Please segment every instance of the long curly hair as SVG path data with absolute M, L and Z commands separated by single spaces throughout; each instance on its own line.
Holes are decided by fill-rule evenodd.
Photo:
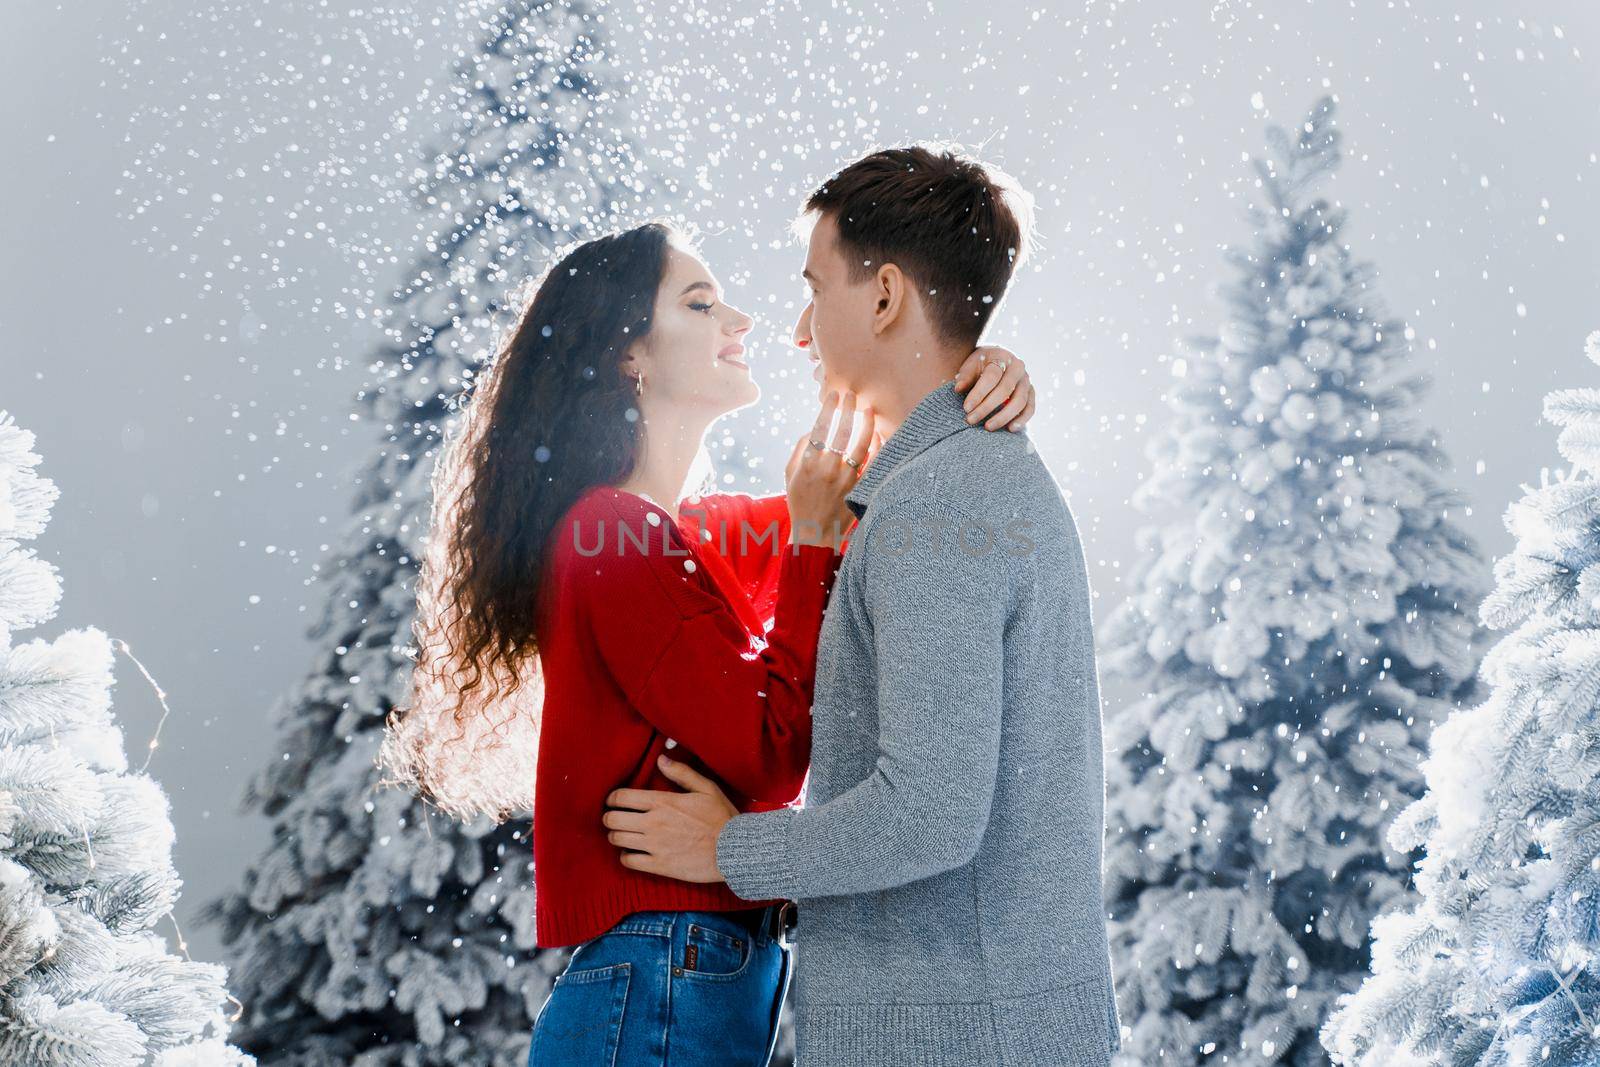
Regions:
M 417 649 L 409 702 L 389 713 L 377 763 L 392 776 L 381 784 L 407 786 L 454 818 L 489 816 L 497 822 L 532 810 L 543 691 L 538 668 L 535 612 L 547 546 L 561 516 L 590 488 L 626 480 L 638 459 L 640 426 L 635 380 L 621 366 L 627 346 L 648 336 L 670 246 L 689 247 L 689 235 L 668 223 L 658 221 L 580 244 L 561 257 L 543 277 L 503 347 L 463 393 L 460 416 L 449 426 L 432 479 L 432 515 L 420 572 L 414 633 Z

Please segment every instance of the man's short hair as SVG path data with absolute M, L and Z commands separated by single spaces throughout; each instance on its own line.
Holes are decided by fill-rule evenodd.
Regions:
M 1006 174 L 966 156 L 954 147 L 914 145 L 877 151 L 843 168 L 812 193 L 805 203 L 805 215 L 827 215 L 835 220 L 842 254 L 850 263 L 851 281 L 860 282 L 871 276 L 884 262 L 896 264 L 917 289 L 938 335 L 948 343 L 975 345 L 1027 251 L 1032 222 L 1033 198 Z

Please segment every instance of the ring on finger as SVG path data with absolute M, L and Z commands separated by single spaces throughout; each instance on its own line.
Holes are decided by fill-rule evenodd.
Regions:
M 993 365 L 1003 372 L 1008 367 L 1008 361 L 1000 360 Z
M 860 462 L 856 458 L 847 456 L 844 461 L 849 466 L 853 468 L 857 468 L 860 466 Z
M 809 441 L 809 446 L 819 451 L 827 450 L 824 443 L 812 437 Z

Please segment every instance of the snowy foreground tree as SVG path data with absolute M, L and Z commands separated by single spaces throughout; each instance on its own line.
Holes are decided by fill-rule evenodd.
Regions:
M 113 644 L 94 626 L 16 645 L 13 634 L 54 617 L 62 591 L 56 570 L 21 544 L 42 533 L 58 490 L 37 472 L 32 436 L 0 410 L 0 1064 L 36 1067 L 228 1067 L 255 1062 L 224 1043 L 228 1028 L 224 968 L 171 955 L 153 925 L 171 910 L 182 886 L 171 860 L 174 831 L 165 794 L 149 776 L 129 770 L 121 728 L 112 721 Z
M 1426 380 L 1406 371 L 1406 328 L 1381 316 L 1370 267 L 1353 259 L 1341 236 L 1344 212 L 1315 194 L 1340 158 L 1331 100 L 1323 100 L 1297 131 L 1270 130 L 1268 158 L 1257 161 L 1260 201 L 1249 208 L 1254 240 L 1229 254 L 1235 275 L 1224 290 L 1230 314 L 1218 337 L 1199 339 L 1176 365 L 1169 424 L 1149 448 L 1154 468 L 1134 502 L 1169 513 L 1138 537 L 1131 598 L 1110 617 L 1101 639 L 1108 669 L 1141 683 L 1144 697 L 1108 724 L 1107 887 L 1121 1013 L 1131 1030 L 1121 1062 L 1138 1065 L 1326 1063 L 1317 1034 L 1337 995 L 1354 990 L 1367 966 L 1369 923 L 1407 888 L 1409 856 L 1385 846 L 1384 831 L 1400 807 L 1422 793 L 1419 766 L 1429 730 L 1470 693 L 1477 632 L 1471 614 L 1487 584 L 1487 567 L 1450 515 L 1459 502 L 1441 483 L 1442 455 L 1414 414 Z
M 280 711 L 283 741 L 248 788 L 246 803 L 274 819 L 273 842 L 237 891 L 208 908 L 236 960 L 245 1012 L 239 1041 L 268 1065 L 522 1067 L 534 1018 L 564 955 L 535 953 L 528 820 L 459 822 L 439 815 L 407 791 L 380 787 L 376 757 L 387 715 L 408 694 L 415 580 L 430 511 L 430 480 L 452 401 L 491 347 L 495 320 L 508 296 L 547 264 L 549 250 L 617 224 L 638 209 L 638 163 L 615 131 L 628 125 L 608 87 L 622 84 L 602 50 L 600 18 L 588 4 L 572 0 L 557 4 L 510 3 L 494 18 L 478 51 L 464 60 L 441 112 L 458 116 L 453 139 L 418 177 L 418 200 L 426 215 L 421 253 L 407 284 L 394 298 L 387 345 L 375 360 L 376 384 L 362 396 L 363 411 L 382 432 L 336 554 L 321 566 L 327 604 L 313 635 L 323 648 L 308 677 Z
M 1491 688 L 1484 703 L 1456 714 L 1435 732 L 1424 768 L 1428 792 L 1398 817 L 1389 835 L 1396 849 L 1426 848 L 1411 909 L 1386 914 L 1373 925 L 1373 974 L 1330 1018 L 1323 1037 L 1336 1062 L 1374 1067 L 1421 1065 L 1500 1067 L 1575 1067 L 1600 1063 L 1600 480 L 1600 388 L 1555 391 L 1545 399 L 1545 419 L 1564 427 L 1557 445 L 1573 469 L 1570 477 L 1548 479 L 1507 509 L 1504 520 L 1517 546 L 1494 566 L 1498 585 L 1481 607 L 1484 623 L 1508 632 L 1484 659 L 1482 675 Z M 1600 331 L 1587 341 L 1589 358 L 1600 364 Z

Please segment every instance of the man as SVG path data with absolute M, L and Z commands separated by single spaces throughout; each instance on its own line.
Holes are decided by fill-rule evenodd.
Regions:
M 605 818 L 627 866 L 689 881 L 724 881 L 742 898 L 798 901 L 797 1044 L 803 1067 L 905 1064 L 1104 1065 L 1119 1045 L 1102 896 L 1103 779 L 1099 698 L 1086 567 L 1075 523 L 1052 477 L 1024 433 L 985 433 L 964 410 L 951 378 L 990 318 L 1025 250 L 1031 204 L 1009 178 L 950 152 L 913 147 L 877 152 L 843 169 L 808 199 L 811 231 L 804 275 L 812 291 L 794 338 L 820 362 L 826 386 L 854 393 L 876 412 L 886 439 L 846 499 L 857 521 L 824 617 L 814 695 L 812 765 L 806 806 L 740 816 L 713 783 L 678 761 L 663 766 L 687 793 L 616 790 Z

